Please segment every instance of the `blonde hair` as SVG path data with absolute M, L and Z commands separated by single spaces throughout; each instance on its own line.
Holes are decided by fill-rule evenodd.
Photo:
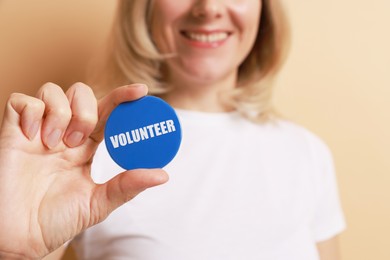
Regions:
M 133 83 L 144 83 L 148 85 L 150 94 L 159 95 L 171 91 L 164 82 L 161 68 L 164 61 L 164 55 L 160 54 L 153 42 L 150 35 L 151 13 L 151 0 L 120 0 L 118 7 L 118 11 L 112 30 L 108 56 L 104 63 L 104 78 L 99 80 L 105 87 Z M 262 9 L 259 29 L 257 37 L 253 47 L 249 54 L 240 66 L 238 72 L 237 87 L 230 93 L 226 93 L 227 101 L 231 107 L 239 111 L 245 116 L 254 121 L 265 121 L 275 115 L 271 103 L 273 79 L 283 63 L 288 45 L 288 27 L 283 10 L 277 0 L 262 0 Z

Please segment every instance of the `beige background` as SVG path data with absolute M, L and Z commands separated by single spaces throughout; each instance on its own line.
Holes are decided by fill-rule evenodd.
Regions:
M 390 50 L 389 17 L 390 2 L 386 0 L 333 0 L 323 1 L 285 0 L 291 20 L 293 35 L 291 53 L 279 79 L 275 97 L 276 105 L 285 115 L 315 132 L 327 142 L 334 154 L 343 206 L 347 217 L 348 229 L 341 235 L 341 247 L 344 260 L 390 259 L 390 111 Z M 0 0 L 0 113 L 10 92 L 34 93 L 39 86 L 47 81 L 53 81 L 67 88 L 72 82 L 84 80 L 86 69 L 100 52 L 110 24 L 115 1 L 99 0 L 69 1 L 37 0 L 33 1 L 11 0 Z

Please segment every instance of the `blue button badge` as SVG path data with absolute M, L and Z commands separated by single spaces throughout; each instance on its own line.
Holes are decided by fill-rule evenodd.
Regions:
M 160 98 L 150 96 L 146 96 L 138 100 L 121 104 L 112 111 L 106 123 L 105 132 L 105 143 L 108 151 L 113 160 L 120 166 L 126 170 L 141 168 L 162 168 L 168 164 L 176 155 L 180 146 L 181 140 L 181 127 L 177 116 L 173 108 Z

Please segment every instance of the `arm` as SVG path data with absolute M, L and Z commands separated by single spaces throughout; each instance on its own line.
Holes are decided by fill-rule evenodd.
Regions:
M 317 247 L 319 254 L 321 260 L 339 260 L 341 259 L 339 249 L 338 236 L 333 237 L 333 238 L 323 241 L 317 243 Z

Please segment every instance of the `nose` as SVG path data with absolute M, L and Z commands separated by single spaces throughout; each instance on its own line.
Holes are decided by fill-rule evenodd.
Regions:
M 218 18 L 222 16 L 223 12 L 223 3 L 221 3 L 225 0 L 196 0 L 192 8 L 192 14 L 195 18 L 202 19 L 209 19 Z

